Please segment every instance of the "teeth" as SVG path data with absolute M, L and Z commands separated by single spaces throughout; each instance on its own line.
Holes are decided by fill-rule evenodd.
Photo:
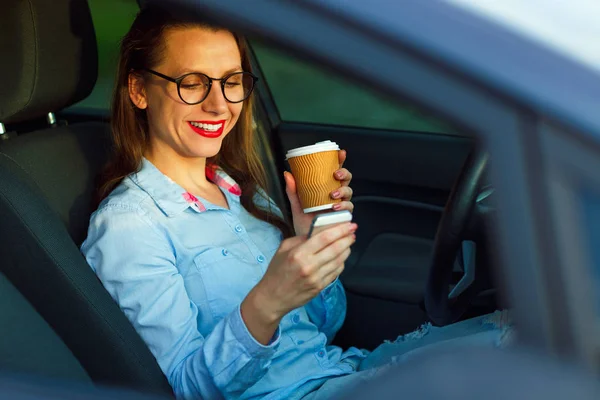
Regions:
M 212 132 L 216 131 L 221 128 L 222 124 L 223 123 L 215 124 L 205 124 L 194 122 L 189 122 L 194 126 L 203 129 L 207 131 L 212 131 Z

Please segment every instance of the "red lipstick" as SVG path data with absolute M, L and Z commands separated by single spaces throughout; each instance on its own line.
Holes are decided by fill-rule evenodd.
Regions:
M 219 121 L 188 121 L 188 125 L 190 126 L 193 131 L 201 136 L 208 138 L 218 138 L 223 133 L 224 127 L 226 120 L 221 120 Z M 214 131 L 214 127 L 218 127 L 218 128 Z

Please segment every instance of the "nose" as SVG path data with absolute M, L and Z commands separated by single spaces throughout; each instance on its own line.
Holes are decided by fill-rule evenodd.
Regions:
M 228 108 L 227 103 L 222 90 L 220 84 L 216 82 L 214 82 L 206 99 L 201 103 L 203 111 L 216 115 L 221 115 L 227 112 Z

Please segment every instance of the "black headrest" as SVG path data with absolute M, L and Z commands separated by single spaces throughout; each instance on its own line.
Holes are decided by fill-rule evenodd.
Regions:
M 57 111 L 87 97 L 93 88 L 97 77 L 97 51 L 95 34 L 89 8 L 86 0 L 2 0 L 0 8 L 0 122 L 5 123 L 18 122 L 42 116 L 50 112 Z

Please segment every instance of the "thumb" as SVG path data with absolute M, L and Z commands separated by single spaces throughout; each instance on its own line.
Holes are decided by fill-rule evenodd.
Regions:
M 303 213 L 303 209 L 300 202 L 297 192 L 297 188 L 295 180 L 292 174 L 286 171 L 284 173 L 284 178 L 286 185 L 286 193 L 288 197 L 290 203 L 291 209 L 293 215 L 297 215 L 299 213 Z

